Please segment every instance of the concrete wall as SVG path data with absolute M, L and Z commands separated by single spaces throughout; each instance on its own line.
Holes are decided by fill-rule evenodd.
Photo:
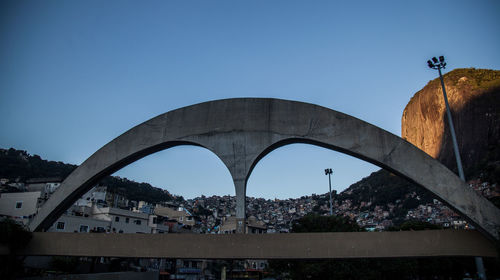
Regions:
M 494 243 L 475 231 L 469 230 L 429 230 L 425 231 L 375 232 L 312 233 L 270 234 L 137 234 L 62 233 L 35 232 L 32 239 L 26 248 L 18 253 L 22 255 L 52 255 L 121 257 L 199 259 L 320 259 L 353 258 L 414 257 L 433 256 L 473 256 L 496 257 L 497 251 Z M 0 253 L 8 253 L 0 248 Z

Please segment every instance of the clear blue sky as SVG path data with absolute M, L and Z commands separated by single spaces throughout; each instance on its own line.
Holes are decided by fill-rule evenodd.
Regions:
M 431 56 L 445 55 L 450 69 L 468 67 L 500 69 L 500 1 L 158 1 L 4 1 L 0 3 L 0 147 L 22 149 L 47 159 L 79 164 L 102 146 L 130 128 L 157 115 L 180 107 L 211 100 L 235 97 L 270 97 L 310 102 L 352 115 L 400 136 L 401 113 L 411 96 L 438 74 L 425 66 Z M 257 165 L 249 181 L 247 196 L 287 198 L 328 191 L 328 182 L 322 170 L 329 167 L 334 169 L 333 188 L 340 191 L 379 168 L 338 153 L 308 145 L 290 145 L 274 151 Z M 214 154 L 200 148 L 178 147 L 149 156 L 119 171 L 117 175 L 152 184 L 188 198 L 204 194 L 235 194 L 229 173 Z

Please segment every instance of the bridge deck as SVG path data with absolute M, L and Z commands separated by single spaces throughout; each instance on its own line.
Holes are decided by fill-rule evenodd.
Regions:
M 259 235 L 251 234 L 214 235 L 194 234 L 122 234 L 80 233 L 50 233 L 34 232 L 33 238 L 25 249 L 19 254 L 28 255 L 103 256 L 116 257 L 173 258 L 234 259 L 315 259 L 413 257 L 434 256 L 473 256 L 496 257 L 497 253 L 494 244 L 478 232 L 469 230 L 433 230 L 431 231 L 381 232 L 318 233 L 270 234 Z M 4 247 L 0 249 L 0 254 L 4 254 L 8 251 Z

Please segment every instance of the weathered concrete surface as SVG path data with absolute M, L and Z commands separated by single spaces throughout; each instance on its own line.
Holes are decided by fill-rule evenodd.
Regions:
M 187 234 L 106 234 L 35 232 L 32 240 L 20 255 L 47 255 L 127 257 L 160 258 L 192 258 L 215 259 L 315 259 L 360 258 L 412 257 L 435 256 L 473 256 L 496 257 L 497 253 L 493 242 L 474 230 L 430 230 L 428 231 L 381 232 L 310 233 L 278 234 L 243 234 L 221 235 Z
M 177 109 L 158 116 L 131 129 L 110 142 L 95 153 L 66 178 L 57 191 L 53 194 L 29 225 L 32 230 L 42 230 L 47 228 L 75 201 L 101 179 L 128 164 L 152 153 L 178 145 L 196 145 L 204 147 L 212 151 L 222 160 L 229 170 L 235 184 L 237 199 L 236 215 L 239 220 L 245 220 L 245 203 L 246 183 L 254 167 L 260 159 L 276 148 L 291 143 L 308 143 L 343 152 L 370 162 L 407 178 L 432 192 L 442 201 L 466 217 L 484 233 L 498 239 L 498 228 L 500 224 L 500 210 L 472 190 L 452 172 L 422 151 L 399 137 L 370 124 L 345 114 L 315 105 L 292 101 L 274 99 L 240 98 L 208 102 Z

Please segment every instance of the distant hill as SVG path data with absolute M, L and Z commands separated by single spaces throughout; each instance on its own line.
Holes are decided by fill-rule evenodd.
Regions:
M 381 169 L 358 181 L 336 196 L 336 200 L 341 204 L 344 200 L 350 200 L 352 203 L 350 211 L 360 212 L 373 212 L 377 206 L 384 210 L 389 210 L 391 205 L 395 206 L 388 219 L 391 219 L 395 225 L 399 225 L 405 221 L 405 217 L 409 210 L 414 210 L 420 205 L 424 205 L 432 203 L 434 196 L 431 192 L 403 178 L 397 176 L 385 170 Z
M 24 151 L 11 148 L 7 150 L 3 149 L 0 149 L 0 178 L 5 178 L 11 181 L 19 181 L 24 182 L 29 179 L 34 178 L 43 178 L 54 177 L 65 178 L 77 167 L 76 165 L 66 164 L 62 162 L 49 161 L 41 159 L 41 157 L 37 155 L 31 155 Z
M 59 162 L 43 160 L 39 155 L 31 155 L 26 151 L 18 150 L 11 148 L 9 149 L 0 149 L 0 178 L 8 179 L 13 182 L 25 182 L 30 179 L 37 178 L 43 178 L 58 177 L 62 179 L 66 178 L 78 166 Z M 144 201 L 151 203 L 158 203 L 167 201 L 178 200 L 183 201 L 183 197 L 174 197 L 168 191 L 152 186 L 147 183 L 140 183 L 123 178 L 112 176 L 107 176 L 98 184 L 107 186 L 109 191 L 121 194 L 131 200 Z
M 424 204 L 432 201 L 433 194 L 403 178 L 397 176 L 385 170 L 380 170 L 373 173 L 369 176 L 355 183 L 338 195 L 338 198 L 351 200 L 356 205 L 361 205 L 361 202 L 371 202 L 370 206 L 365 206 L 365 210 L 373 210 L 376 205 L 383 206 L 389 204 L 389 203 L 396 204 L 396 201 L 400 200 L 399 204 L 403 204 L 405 210 L 411 209 L 416 207 L 420 204 Z M 409 195 L 413 193 L 415 195 Z

